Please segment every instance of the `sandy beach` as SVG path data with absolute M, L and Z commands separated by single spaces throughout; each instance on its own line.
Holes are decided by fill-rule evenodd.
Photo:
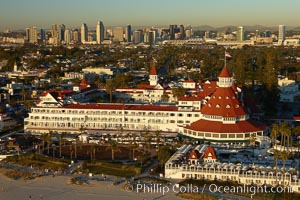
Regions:
M 35 200 L 45 199 L 46 200 L 88 200 L 111 199 L 109 200 L 132 199 L 177 199 L 174 192 L 170 192 L 163 196 L 162 194 L 158 193 L 143 193 L 129 192 L 122 189 L 120 185 L 116 186 L 115 187 L 111 181 L 89 181 L 89 185 L 74 185 L 70 184 L 70 176 L 57 176 L 55 177 L 49 176 L 37 178 L 33 180 L 13 180 L 8 178 L 1 174 L 0 175 L 0 200 L 29 200 L 27 199 Z

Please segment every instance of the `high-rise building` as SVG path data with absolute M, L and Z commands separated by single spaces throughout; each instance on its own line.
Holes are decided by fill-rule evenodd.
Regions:
M 83 43 L 83 44 L 87 42 L 88 40 L 88 28 L 86 24 L 87 23 L 83 23 L 81 27 L 81 43 Z
M 102 21 L 98 21 L 96 27 L 96 40 L 98 44 L 101 44 L 103 42 L 104 38 L 104 30 L 105 32 L 104 27 L 104 25 Z
M 237 31 L 236 32 L 236 40 L 237 42 L 241 42 L 244 41 L 244 27 L 243 26 L 239 26 Z
M 73 29 L 72 32 L 72 41 L 75 43 L 79 43 L 77 42 L 81 41 L 81 39 L 80 34 L 78 29 Z
M 284 42 L 285 38 L 285 34 L 286 26 L 284 25 L 279 25 L 278 34 L 278 44 L 280 44 L 280 45 Z
M 67 28 L 64 32 L 64 41 L 66 44 L 70 44 L 72 40 L 71 35 L 72 35 L 70 30 L 68 29 Z
M 181 39 L 184 39 L 185 37 L 185 32 L 184 25 L 180 25 L 180 29 Z
M 58 38 L 58 31 L 57 24 L 52 24 L 51 34 L 53 38 Z
M 58 39 L 61 43 L 62 42 L 66 39 L 64 37 L 65 35 L 65 29 L 66 29 L 64 24 L 61 24 L 59 27 L 58 35 Z
M 205 31 L 205 36 L 204 34 L 205 39 L 209 39 L 210 37 L 210 31 Z
M 176 25 L 171 25 L 170 24 L 169 29 L 170 40 L 174 40 L 175 38 L 175 31 Z
M 131 33 L 132 29 L 131 31 L 131 25 L 128 24 L 125 31 L 125 38 L 126 42 L 131 42 Z
M 25 41 L 28 42 L 29 42 L 30 36 L 30 28 L 26 28 L 25 35 Z
M 37 35 L 37 28 L 35 26 L 31 26 L 29 29 L 29 42 L 32 43 L 37 43 L 38 42 Z
M 40 37 L 42 42 L 45 42 L 46 38 L 46 34 L 45 29 L 40 29 Z
M 137 30 L 133 32 L 133 43 L 137 44 L 142 42 L 143 40 L 143 31 L 141 30 Z
M 123 27 L 115 27 L 113 33 L 114 36 L 113 41 L 118 42 L 123 42 L 124 40 L 124 38 Z

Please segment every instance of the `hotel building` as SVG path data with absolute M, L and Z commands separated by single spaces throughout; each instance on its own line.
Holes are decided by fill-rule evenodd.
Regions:
M 79 132 L 83 128 L 88 131 L 115 130 L 140 131 L 155 131 L 179 133 L 185 136 L 201 140 L 208 140 L 214 142 L 237 142 L 242 144 L 249 141 L 250 137 L 255 136 L 262 136 L 266 127 L 257 122 L 251 120 L 243 105 L 240 101 L 240 96 L 237 88 L 233 82 L 226 67 L 224 67 L 219 77 L 219 80 L 216 85 L 209 82 L 203 83 L 197 94 L 193 96 L 184 96 L 178 99 L 178 103 L 174 105 L 134 104 L 93 104 L 89 103 L 85 104 L 79 103 L 65 103 L 65 101 L 60 100 L 60 103 L 55 103 L 56 99 L 59 99 L 56 94 L 49 99 L 46 95 L 37 106 L 32 108 L 28 118 L 25 119 L 25 130 L 34 133 L 48 132 L 49 130 L 61 132 Z M 164 93 L 164 89 L 155 88 L 159 85 L 156 71 L 152 68 L 150 73 L 149 80 L 151 89 L 147 90 L 152 95 L 157 92 Z M 191 87 L 193 83 L 186 81 L 185 87 Z M 131 89 L 132 92 L 137 89 Z M 50 100 L 53 103 L 46 102 Z

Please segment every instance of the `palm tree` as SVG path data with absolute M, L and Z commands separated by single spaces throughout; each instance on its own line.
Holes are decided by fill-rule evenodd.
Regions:
M 59 157 L 61 157 L 62 153 L 62 144 L 64 140 L 63 135 L 64 134 L 60 134 L 58 137 L 59 145 Z
M 94 143 L 92 144 L 91 144 L 90 148 L 91 146 L 91 153 L 90 151 L 91 155 L 91 162 L 94 158 L 95 160 L 95 154 L 96 148 Z
M 274 152 L 273 156 L 274 156 L 275 161 L 275 165 L 276 179 L 276 185 L 278 181 L 277 179 L 278 165 L 278 159 L 280 158 L 280 154 L 278 150 L 275 149 Z
M 117 142 L 113 141 L 111 141 L 110 143 L 109 141 L 111 151 L 112 159 L 113 162 L 115 158 L 115 152 L 117 148 Z
M 249 142 L 252 147 L 253 153 L 252 158 L 253 156 L 253 158 L 252 162 L 254 160 L 254 156 L 255 142 L 256 138 L 255 138 L 254 134 L 252 134 L 249 139 Z
M 48 134 L 45 133 L 43 134 L 42 134 L 40 138 L 42 140 L 43 152 L 45 147 L 45 142 L 47 142 L 48 135 L 47 137 Z
M 283 168 L 282 166 L 283 170 L 283 185 L 285 185 L 284 181 L 285 173 L 285 168 L 286 160 L 288 159 L 288 155 L 289 153 L 288 152 L 284 150 L 285 151 L 281 152 L 281 158 L 283 161 Z
M 50 150 L 50 148 L 51 140 L 53 132 L 52 131 L 48 131 L 50 132 L 48 133 L 46 139 L 47 137 L 47 153 L 49 156 Z
M 281 124 L 280 127 L 281 134 L 283 135 L 283 142 L 284 150 L 285 148 L 288 152 L 289 151 L 290 143 L 290 138 L 292 133 L 291 132 L 291 128 L 289 124 L 285 122 Z
M 110 98 L 110 102 L 112 102 L 112 97 L 113 93 L 117 87 L 117 85 L 116 81 L 115 81 L 112 79 L 108 80 L 106 82 L 106 92 L 109 94 Z
M 276 123 L 275 122 L 272 126 L 272 128 L 270 136 L 272 138 L 273 144 L 273 149 L 277 143 L 276 144 L 279 129 L 279 125 Z
M 76 135 L 75 142 L 74 155 L 75 160 L 77 160 L 77 148 L 78 138 Z
M 155 133 L 156 140 L 157 146 L 158 151 L 159 149 L 161 136 L 160 133 L 160 130 L 157 130 Z

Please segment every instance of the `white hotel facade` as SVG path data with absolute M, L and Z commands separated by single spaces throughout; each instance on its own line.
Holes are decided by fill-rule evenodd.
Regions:
M 226 67 L 224 67 L 219 77 L 219 81 L 214 92 L 202 92 L 206 94 L 201 96 L 185 96 L 179 99 L 177 105 L 127 104 L 82 104 L 78 103 L 66 104 L 57 104 L 40 102 L 37 107 L 32 107 L 28 118 L 25 119 L 25 131 L 33 133 L 45 133 L 51 131 L 77 133 L 83 130 L 94 132 L 106 130 L 115 130 L 136 131 L 140 132 L 147 131 L 155 132 L 157 131 L 178 133 L 188 137 L 215 142 L 239 142 L 243 143 L 248 142 L 251 136 L 262 136 L 266 128 L 259 124 L 250 120 L 248 115 L 239 99 L 236 89 L 233 85 L 232 78 L 230 77 Z M 156 73 L 150 73 L 149 81 L 152 86 L 157 83 L 158 78 Z

